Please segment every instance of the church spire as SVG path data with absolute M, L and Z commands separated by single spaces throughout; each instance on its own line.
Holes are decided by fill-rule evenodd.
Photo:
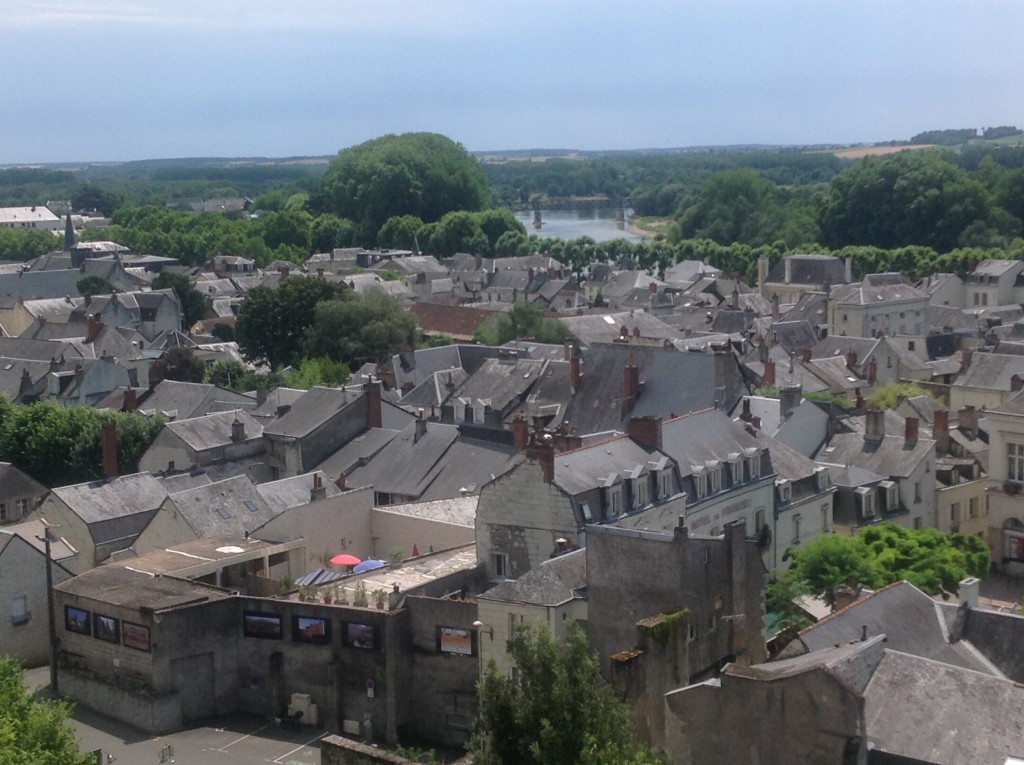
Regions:
M 64 239 L 63 250 L 68 253 L 72 250 L 74 243 L 74 229 L 71 218 L 71 207 L 69 205 L 66 217 Z

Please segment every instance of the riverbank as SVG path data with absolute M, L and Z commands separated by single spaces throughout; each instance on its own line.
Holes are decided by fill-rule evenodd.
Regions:
M 673 222 L 671 219 L 654 217 L 640 216 L 634 216 L 630 221 L 628 227 L 629 232 L 646 240 L 653 240 L 660 236 L 667 237 L 670 227 Z

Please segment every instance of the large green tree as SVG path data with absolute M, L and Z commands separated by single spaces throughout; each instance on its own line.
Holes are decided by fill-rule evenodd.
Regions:
M 308 329 L 313 325 L 318 303 L 342 297 L 344 288 L 319 278 L 291 276 L 282 280 L 277 288 L 258 286 L 248 291 L 240 307 L 236 328 L 236 338 L 242 353 L 250 360 L 267 362 L 275 368 L 297 363 L 303 356 L 302 344 Z
M 416 346 L 417 324 L 414 316 L 402 308 L 398 301 L 378 288 L 365 293 L 319 303 L 316 308 L 314 321 L 308 331 L 305 343 L 306 355 L 312 358 L 325 358 L 342 362 L 355 369 L 367 362 L 376 362 L 389 356 L 402 348 Z
M 990 552 L 984 540 L 972 535 L 956 534 L 946 535 L 936 529 L 907 529 L 889 522 L 861 529 L 855 536 L 825 535 L 805 545 L 788 549 L 786 554 L 792 564 L 769 592 L 772 608 L 784 611 L 789 607 L 782 601 L 796 591 L 819 595 L 831 606 L 835 606 L 837 589 L 842 586 L 862 585 L 873 589 L 905 579 L 930 595 L 956 594 L 960 581 L 969 576 L 985 578 L 990 568 Z
M 326 210 L 357 222 L 364 245 L 371 245 L 383 224 L 392 216 L 414 215 L 428 222 L 439 220 L 445 213 L 456 210 L 481 210 L 487 202 L 486 182 L 477 162 L 460 144 L 438 134 L 421 132 L 380 137 L 340 151 L 322 178 L 322 196 Z
M 514 306 L 508 314 L 499 314 L 485 322 L 477 331 L 474 338 L 476 342 L 489 345 L 501 345 L 510 341 L 527 338 L 543 343 L 561 344 L 569 334 L 567 328 L 559 321 L 545 318 L 543 310 L 535 305 L 521 303 Z
M 0 461 L 12 463 L 46 486 L 53 487 L 95 480 L 102 477 L 101 427 L 106 421 L 116 424 L 118 440 L 118 469 L 122 474 L 137 472 L 139 458 L 162 428 L 162 420 L 157 417 L 149 418 L 134 414 L 114 412 L 100 412 L 90 407 L 64 407 L 51 402 L 17 405 L 0 397 Z
M 600 676 L 597 658 L 589 648 L 582 630 L 574 626 L 563 644 L 556 642 L 545 624 L 539 630 L 521 627 L 509 642 L 508 650 L 518 670 L 518 682 L 514 683 L 491 662 L 479 685 L 480 703 L 477 727 L 471 745 L 474 764 L 485 765 L 652 765 L 658 760 L 636 741 L 626 706 Z
M 80 751 L 73 728 L 66 722 L 71 709 L 67 703 L 55 700 L 36 701 L 25 687 L 22 667 L 12 658 L 0 655 L 0 765 L 88 765 L 95 761 L 95 757 Z

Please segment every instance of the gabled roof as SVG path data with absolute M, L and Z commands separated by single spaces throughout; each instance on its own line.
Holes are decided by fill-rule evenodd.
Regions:
M 618 338 L 624 328 L 631 337 L 639 330 L 639 337 L 656 340 L 681 340 L 685 338 L 682 332 L 659 319 L 641 310 L 565 317 L 559 319 L 568 329 L 570 334 L 586 346 L 597 343 L 612 342 Z
M 503 412 L 515 402 L 524 397 L 526 393 L 539 379 L 549 362 L 544 360 L 521 359 L 517 358 L 507 358 L 488 359 L 460 385 L 455 389 L 454 396 L 467 402 L 470 407 L 474 402 L 482 400 L 489 401 L 492 408 L 498 412 Z
M 7 498 L 36 497 L 42 497 L 49 491 L 46 487 L 10 463 L 6 462 L 0 462 L 0 500 Z
M 988 674 L 992 673 L 990 666 L 973 651 L 961 643 L 950 643 L 946 623 L 939 605 L 926 594 L 908 582 L 902 581 L 889 585 L 810 626 L 800 632 L 800 640 L 808 649 L 813 650 L 861 639 L 865 627 L 868 636 L 886 635 L 889 649 Z
M 139 413 L 163 414 L 172 419 L 187 419 L 207 414 L 211 412 L 237 408 L 254 409 L 255 400 L 244 395 L 209 384 L 182 382 L 164 379 L 153 388 L 150 393 L 139 399 Z
M 1011 391 L 1011 379 L 1015 374 L 1024 378 L 1024 363 L 1019 356 L 1014 355 L 974 352 L 972 356 L 970 363 L 966 369 L 962 370 L 951 385 L 958 387 L 980 388 L 1003 391 Z
M 120 477 L 54 488 L 51 493 L 63 502 L 87 524 L 96 524 L 130 515 L 156 511 L 167 496 L 166 489 L 149 473 L 137 473 Z
M 624 435 L 614 437 L 564 453 L 556 454 L 554 458 L 554 484 L 570 495 L 576 495 L 594 489 L 621 483 L 627 472 L 636 471 L 638 476 L 650 472 L 650 463 L 662 460 L 665 455 L 655 450 L 648 450 Z
M 417 318 L 424 333 L 431 334 L 445 334 L 455 340 L 470 341 L 481 325 L 495 314 L 492 312 L 471 307 L 443 305 L 435 303 L 417 302 L 409 309 Z
M 201 451 L 226 446 L 232 443 L 233 424 L 236 420 L 244 426 L 244 436 L 246 440 L 258 439 L 262 436 L 263 426 L 243 409 L 216 413 L 167 423 L 165 427 L 179 437 L 183 442 L 196 451 Z
M 924 437 L 910 443 L 900 436 L 886 435 L 877 443 L 870 442 L 862 435 L 858 433 L 836 434 L 826 448 L 817 454 L 817 459 L 836 464 L 854 464 L 867 470 L 889 476 L 904 478 L 909 477 L 924 458 L 934 450 L 935 442 Z
M 311 503 L 311 493 L 314 487 L 315 477 L 318 476 L 327 498 L 336 496 L 343 493 L 323 471 L 312 471 L 304 474 L 257 485 L 256 490 L 259 494 L 275 512 L 281 512 L 288 509 Z
M 305 437 L 324 424 L 331 418 L 365 395 L 364 391 L 351 391 L 340 389 L 314 386 L 296 400 L 291 406 L 290 410 L 279 418 L 267 424 L 264 428 L 264 434 L 273 437 L 298 438 Z
M 862 283 L 843 286 L 833 290 L 832 298 L 837 305 L 859 305 L 863 306 L 912 300 L 928 301 L 928 293 L 914 287 L 902 274 L 868 274 Z
M 586 550 L 579 549 L 542 562 L 517 579 L 504 582 L 477 596 L 481 600 L 519 603 L 542 606 L 557 606 L 577 598 L 584 598 L 587 581 Z
M 726 461 L 731 455 L 742 454 L 749 448 L 763 452 L 768 442 L 752 435 L 740 424 L 732 421 L 724 412 L 714 409 L 706 409 L 672 419 L 663 424 L 662 439 L 662 451 L 676 462 L 681 476 L 691 475 L 691 466 L 702 465 L 710 461 Z M 762 467 L 761 476 L 769 474 Z
M 771 269 L 766 280 L 767 283 L 785 283 L 787 261 L 792 275 L 788 283 L 800 285 L 824 285 L 827 281 L 834 286 L 846 283 L 845 270 L 845 265 L 842 259 L 833 256 L 821 254 L 795 254 L 781 258 Z
M 200 538 L 224 534 L 244 534 L 260 527 L 279 513 L 266 502 L 246 476 L 237 476 L 170 495 L 169 499 Z

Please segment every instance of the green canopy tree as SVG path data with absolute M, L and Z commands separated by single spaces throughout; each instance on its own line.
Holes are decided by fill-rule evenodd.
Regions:
M 391 216 L 414 215 L 428 222 L 439 220 L 445 213 L 455 210 L 478 211 L 485 206 L 488 195 L 483 173 L 475 159 L 459 144 L 441 135 L 421 132 L 380 137 L 340 151 L 323 176 L 321 189 L 326 211 L 353 220 L 359 225 L 363 244 L 372 245 L 381 227 Z
M 787 605 L 782 600 L 796 591 L 819 595 L 831 606 L 835 606 L 837 589 L 842 586 L 862 585 L 873 589 L 905 579 L 930 595 L 949 595 L 958 592 L 958 583 L 969 576 L 985 579 L 990 569 L 990 552 L 984 540 L 972 535 L 957 534 L 946 535 L 934 528 L 907 529 L 888 522 L 863 528 L 855 536 L 825 535 L 807 544 L 787 550 L 786 555 L 792 564 L 768 593 L 772 608 L 786 611 Z
M 80 295 L 87 297 L 91 297 L 95 295 L 108 295 L 114 292 L 114 287 L 107 279 L 94 275 L 90 275 L 81 279 L 76 283 L 76 287 Z
M 35 765 L 88 765 L 96 760 L 91 755 L 80 751 L 73 728 L 66 722 L 72 708 L 67 703 L 57 700 L 36 701 L 25 687 L 22 668 L 13 658 L 0 656 L 0 765 L 19 765 L 26 762 Z
M 345 298 L 347 290 L 326 280 L 309 277 L 291 276 L 282 280 L 277 288 L 258 286 L 248 291 L 240 307 L 235 330 L 236 339 L 243 354 L 250 360 L 267 362 L 275 368 L 297 363 L 302 356 L 302 344 L 308 329 L 313 325 L 319 302 Z
M 479 684 L 480 705 L 477 727 L 470 746 L 476 765 L 653 765 L 659 761 L 636 741 L 627 708 L 600 675 L 597 658 L 589 648 L 582 630 L 574 625 L 564 643 L 557 643 L 545 624 L 540 629 L 520 628 L 509 643 L 509 651 L 519 671 L 519 683 L 514 683 L 491 662 Z
M 324 357 L 347 364 L 350 369 L 385 358 L 404 347 L 415 347 L 418 328 L 415 317 L 403 309 L 397 300 L 379 289 L 373 289 L 363 294 L 350 296 L 342 300 L 323 301 L 316 306 L 314 321 L 308 331 L 304 345 L 306 355 L 313 358 Z
M 530 304 L 518 304 L 507 314 L 500 314 L 486 321 L 476 332 L 474 340 L 479 343 L 489 345 L 501 345 L 516 339 L 531 338 L 542 343 L 561 344 L 569 333 L 564 324 L 556 320 L 546 319 L 542 309 Z
M 390 217 L 381 227 L 377 236 L 377 244 L 382 247 L 398 249 L 413 249 L 414 239 L 418 236 L 424 224 L 420 218 L 414 215 L 403 215 Z

